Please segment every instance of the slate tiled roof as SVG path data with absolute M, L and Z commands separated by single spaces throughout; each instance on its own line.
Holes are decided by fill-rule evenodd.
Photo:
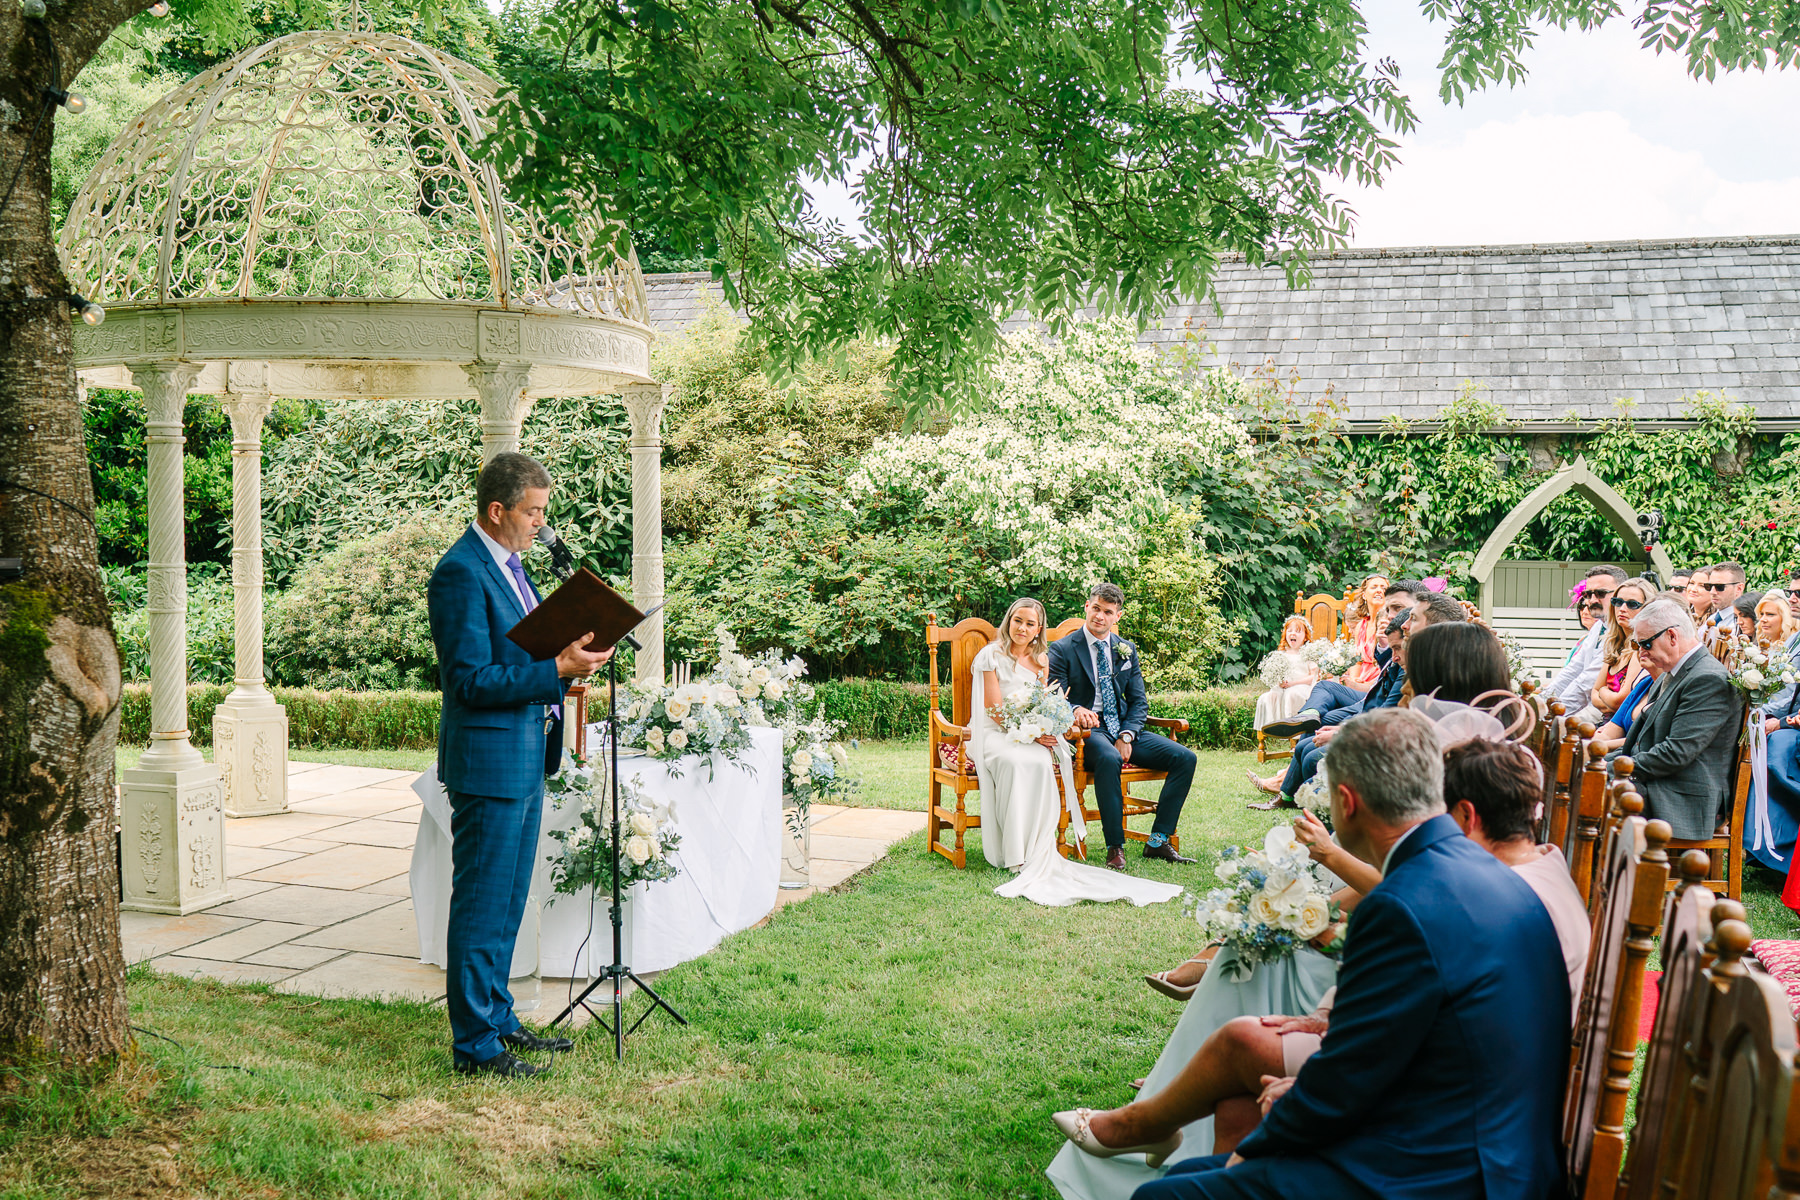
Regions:
M 1169 344 L 1198 331 L 1222 360 L 1250 368 L 1271 360 L 1284 373 L 1296 369 L 1309 392 L 1329 384 L 1347 401 L 1352 422 L 1372 425 L 1391 415 L 1430 420 L 1468 379 L 1483 382 L 1514 419 L 1551 424 L 1608 417 L 1621 396 L 1635 399 L 1638 418 L 1652 423 L 1686 418 L 1685 397 L 1699 391 L 1721 392 L 1756 409 L 1765 428 L 1800 427 L 1800 236 L 1552 245 L 1348 250 L 1315 258 L 1310 288 L 1290 290 L 1280 269 L 1250 268 L 1239 257 L 1224 261 L 1217 278 L 1219 305 L 1179 305 L 1142 340 Z M 698 316 L 701 292 L 718 293 L 705 275 L 647 277 L 653 324 L 676 330 Z

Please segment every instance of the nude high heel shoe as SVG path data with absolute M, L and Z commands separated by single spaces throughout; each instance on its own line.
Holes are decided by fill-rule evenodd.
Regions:
M 1147 1167 L 1155 1168 L 1161 1166 L 1181 1145 L 1183 1138 L 1181 1130 L 1176 1130 L 1169 1138 L 1157 1143 L 1115 1148 L 1105 1147 L 1094 1136 L 1089 1126 L 1089 1119 L 1093 1110 L 1086 1108 L 1054 1113 L 1052 1121 L 1069 1141 L 1086 1154 L 1100 1158 L 1109 1158 L 1138 1153 L 1144 1154 Z

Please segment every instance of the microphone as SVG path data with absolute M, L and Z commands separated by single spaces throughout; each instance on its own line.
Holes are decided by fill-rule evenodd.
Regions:
M 559 580 L 566 580 L 576 567 L 575 561 L 566 544 L 549 525 L 540 526 L 535 536 L 537 541 L 547 547 L 552 559 L 552 570 Z

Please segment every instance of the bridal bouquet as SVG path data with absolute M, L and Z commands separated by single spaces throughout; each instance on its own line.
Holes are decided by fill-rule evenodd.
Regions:
M 1785 643 L 1776 643 L 1764 648 L 1751 639 L 1734 638 L 1728 660 L 1731 670 L 1731 683 L 1744 694 L 1751 708 L 1761 706 L 1783 687 L 1795 681 L 1800 668 L 1792 663 Z
M 604 765 L 573 755 L 563 769 L 545 783 L 558 808 L 569 802 L 579 803 L 579 822 L 571 829 L 550 829 L 547 835 L 559 844 L 560 852 L 550 857 L 552 887 L 557 894 L 577 894 L 589 888 L 609 897 L 612 887 L 611 798 L 604 787 L 606 776 Z M 673 804 L 658 801 L 643 792 L 641 776 L 619 784 L 620 825 L 619 884 L 621 891 L 638 882 L 667 881 L 679 873 L 668 857 L 679 845 Z
M 1260 678 L 1267 688 L 1274 689 L 1283 685 L 1287 680 L 1291 662 L 1287 654 L 1279 650 L 1267 654 L 1261 662 L 1258 669 Z
M 1361 660 L 1360 649 L 1346 638 L 1328 642 L 1321 639 L 1308 643 L 1300 652 L 1308 659 L 1318 665 L 1321 678 L 1335 678 L 1352 669 Z
M 1261 849 L 1246 852 L 1235 846 L 1227 846 L 1215 871 L 1221 885 L 1195 901 L 1195 915 L 1206 941 L 1222 943 L 1234 949 L 1240 961 L 1252 965 L 1288 958 L 1311 939 L 1326 931 L 1340 915 L 1304 846 L 1294 838 L 1291 826 L 1284 824 L 1271 828 Z
M 1061 736 L 1073 725 L 1073 708 L 1061 690 L 1039 683 L 1015 690 L 1003 698 L 1001 704 L 989 710 L 992 717 L 1014 743 L 1028 743 L 1044 736 Z
M 618 702 L 622 725 L 621 744 L 642 746 L 650 757 L 671 762 L 689 753 L 711 758 L 715 753 L 734 760 L 749 743 L 748 724 L 742 697 L 730 684 L 709 678 L 675 686 L 643 680 L 622 687 Z
M 1311 779 L 1302 784 L 1293 797 L 1297 805 L 1316 816 L 1328 829 L 1332 827 L 1329 787 L 1325 771 L 1321 769 L 1315 772 Z

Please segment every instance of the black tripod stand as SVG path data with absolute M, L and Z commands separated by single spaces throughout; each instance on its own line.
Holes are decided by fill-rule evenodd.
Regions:
M 620 878 L 621 831 L 618 762 L 618 724 L 616 712 L 617 655 L 608 662 L 609 681 L 607 734 L 609 744 L 612 902 L 611 912 L 613 959 L 550 1024 L 552 1028 L 570 1019 L 577 1008 L 585 1009 L 595 1020 L 614 1034 L 616 1059 L 622 1060 L 625 1038 L 636 1031 L 659 1007 L 682 1026 L 689 1023 L 624 963 L 622 941 L 622 904 Z M 624 1025 L 624 983 L 628 979 L 653 1002 L 628 1030 Z M 612 986 L 612 1013 L 611 1024 L 587 1002 L 590 996 L 608 980 Z M 642 647 L 628 634 L 621 640 L 638 651 Z

